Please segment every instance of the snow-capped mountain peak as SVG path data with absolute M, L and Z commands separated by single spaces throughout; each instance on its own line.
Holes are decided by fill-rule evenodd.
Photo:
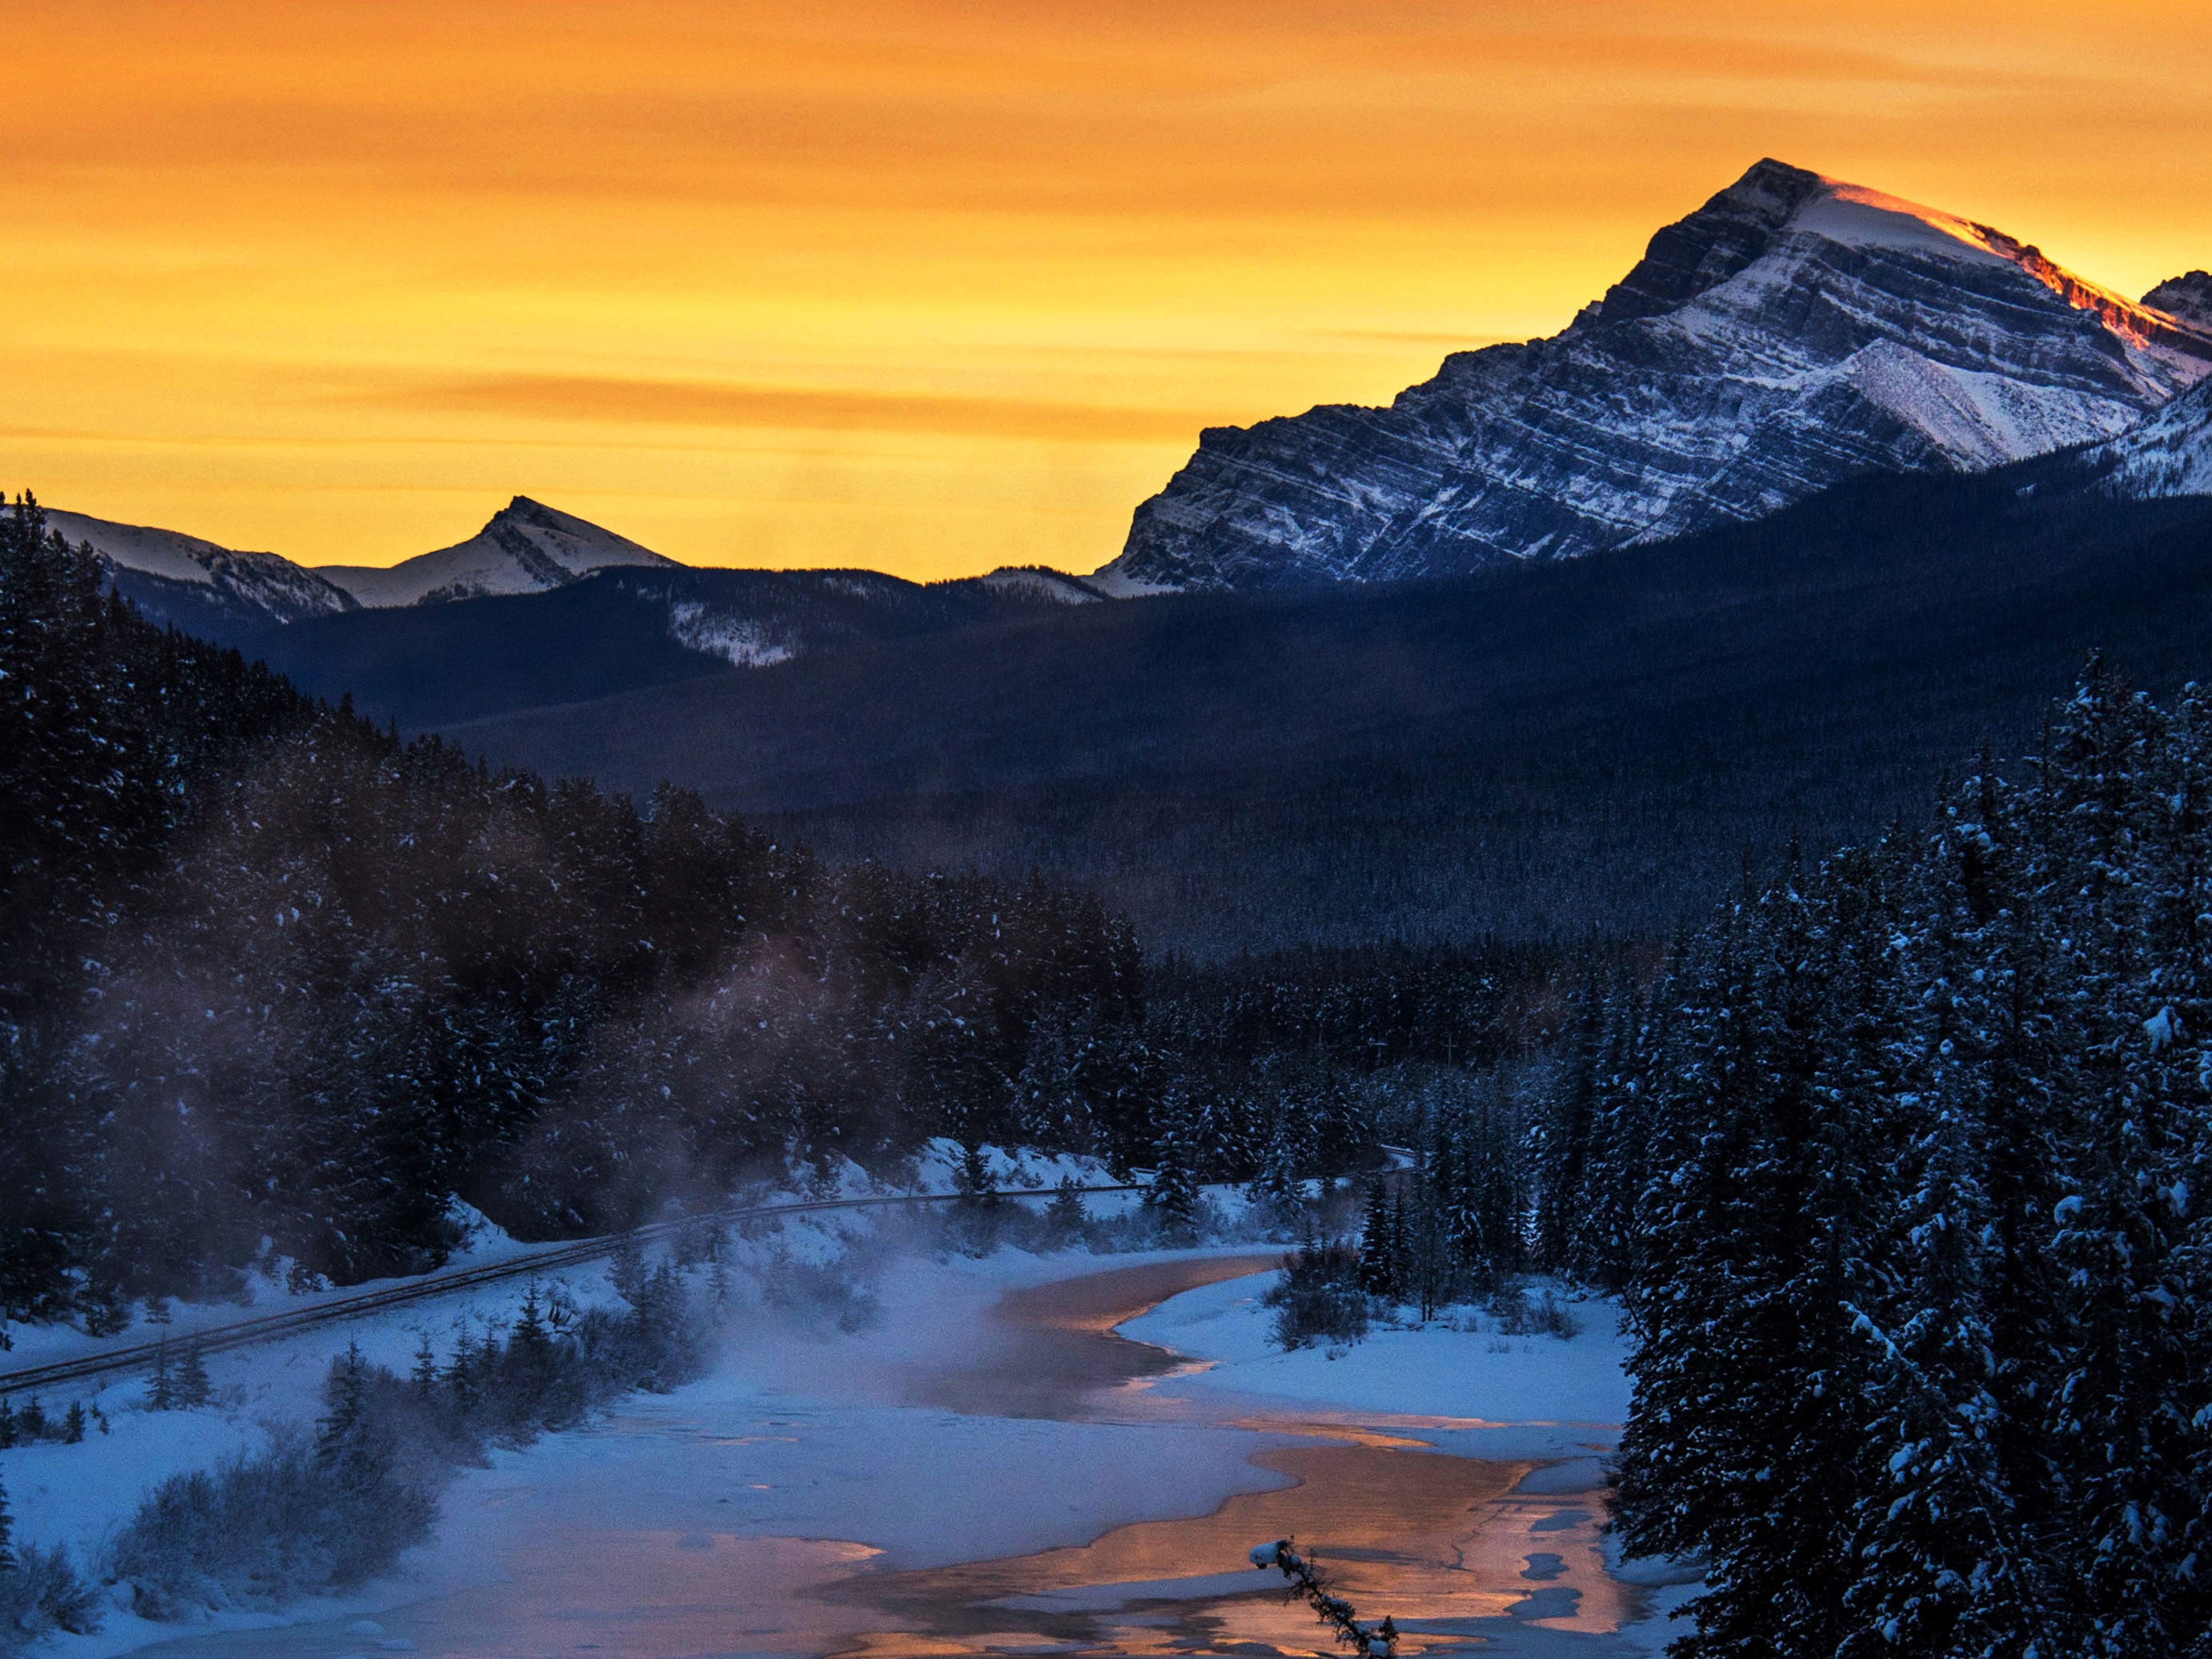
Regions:
M 2138 303 L 2063 270 L 2028 243 L 1966 218 L 1769 160 L 1655 236 L 1633 269 L 1557 337 L 1456 355 L 1384 410 L 1333 405 L 1247 428 L 1213 428 L 1164 492 L 1139 507 L 1124 553 L 1093 579 L 1109 591 L 1272 585 L 1455 573 L 1507 558 L 1561 556 L 1759 518 L 1842 479 L 1870 471 L 1974 471 L 2122 434 L 2212 371 L 2212 336 L 2184 278 Z
M 287 623 L 357 608 L 352 596 L 319 574 L 272 552 L 239 550 L 179 532 L 113 521 L 50 507 L 46 514 L 49 526 L 74 544 L 89 544 L 102 559 L 112 575 L 137 601 L 166 615 L 167 608 L 154 597 L 164 589 L 193 617 L 219 617 L 240 626 Z
M 678 562 L 597 526 L 519 495 L 469 540 L 386 567 L 320 566 L 317 573 L 347 591 L 363 606 L 377 608 L 487 596 L 545 592 L 597 569 L 617 566 L 673 566 Z

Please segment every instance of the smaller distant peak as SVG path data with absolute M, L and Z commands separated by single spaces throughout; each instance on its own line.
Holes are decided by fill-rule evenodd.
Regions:
M 530 526 L 574 535 L 605 538 L 619 543 L 626 540 L 602 527 L 526 495 L 517 494 L 486 523 L 486 531 L 511 526 Z
M 2212 274 L 2199 269 L 2164 281 L 2143 295 L 2142 305 L 2199 327 L 2212 329 Z

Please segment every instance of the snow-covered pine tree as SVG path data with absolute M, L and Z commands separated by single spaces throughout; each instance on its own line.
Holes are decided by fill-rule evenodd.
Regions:
M 1857 1139 L 1838 1118 L 1837 1079 L 1826 1070 L 1838 919 L 1835 907 L 1796 870 L 1765 898 L 1738 906 L 1704 943 L 1682 984 L 1674 1049 L 1662 1063 L 1676 1097 L 1670 1108 L 1701 1127 L 1682 1141 L 1680 1164 L 1658 1184 L 1641 1249 L 1647 1268 L 1631 1294 L 1639 1345 L 1632 1365 L 1635 1404 L 1622 1447 L 1619 1519 L 1632 1552 L 1708 1555 L 1710 1590 L 1692 1605 L 1698 1629 L 1676 1646 L 1692 1659 L 1758 1651 L 1784 1659 L 1830 1659 L 1847 1627 L 1842 1597 L 1854 1575 L 1835 1528 L 1836 1506 L 1851 1492 L 1863 1439 L 1856 1419 L 1867 1360 L 1843 1310 L 1850 1291 L 1864 1281 L 1856 1229 L 1874 1174 L 1854 1156 Z M 1844 924 L 1864 929 L 1869 918 L 1846 915 Z
M 1195 1115 L 1187 1091 L 1177 1085 L 1163 1108 L 1163 1122 L 1153 1147 L 1154 1174 L 1144 1200 L 1152 1212 L 1164 1239 L 1183 1243 L 1194 1240 L 1198 1205 L 1201 1195 Z
M 1360 1285 L 1369 1294 L 1389 1302 L 1401 1298 L 1405 1269 L 1399 1253 L 1399 1233 L 1392 1200 L 1381 1177 L 1370 1178 L 1365 1196 L 1364 1219 L 1358 1248 L 1358 1274 Z
M 1063 1176 L 1056 1186 L 1054 1197 L 1046 1206 L 1045 1219 L 1054 1237 L 1064 1243 L 1072 1243 L 1083 1236 L 1088 1221 L 1081 1188 L 1072 1176 Z
M 1592 1207 L 1593 1142 L 1597 1128 L 1601 1070 L 1610 1020 L 1608 1004 L 1595 981 L 1585 981 L 1577 999 L 1577 1016 L 1564 1055 L 1549 1081 L 1534 1134 L 1535 1198 L 1532 1224 L 1534 1249 L 1537 1261 L 1553 1269 L 1564 1268 L 1577 1256 L 1577 1241 Z
M 211 1396 L 211 1384 L 199 1345 L 197 1341 L 185 1344 L 177 1365 L 173 1386 L 174 1403 L 181 1408 L 194 1409 L 206 1407 Z
M 318 1421 L 317 1459 L 326 1468 L 338 1469 L 358 1454 L 366 1426 L 367 1407 L 367 1382 L 365 1365 L 357 1341 L 350 1341 L 345 1352 L 333 1362 L 326 1384 L 327 1412 Z
M 2047 1428 L 2067 1472 L 2081 1561 L 2075 1632 L 2085 1652 L 2120 1659 L 2174 1651 L 2201 1632 L 2207 1599 L 2183 1540 L 2212 1499 L 2193 1478 L 2197 1434 L 2186 1404 L 2204 1352 L 2183 1297 L 2189 1293 L 2186 1154 L 2204 1085 L 2172 1063 L 2188 1033 L 2175 1004 L 2199 1006 L 2199 954 L 2191 938 L 2205 896 L 2192 855 L 2203 840 L 2192 769 L 2179 762 L 2166 717 L 2102 672 L 2094 671 L 2058 725 L 2047 781 L 2055 796 L 2057 951 L 2069 994 L 2079 1058 L 2071 1190 L 2056 1206 L 2055 1258 L 2067 1272 L 2072 1318 L 2066 1352 L 2053 1382 Z
M 1989 1236 L 1987 1203 L 1971 1173 L 1978 1161 L 1972 1126 L 1956 1111 L 1941 1110 L 1923 1128 L 1912 1153 L 1921 1176 L 1906 1204 L 1909 1272 L 1895 1298 L 1906 1322 L 1894 1331 L 1883 1328 L 1882 1315 L 1852 1307 L 1856 1328 L 1877 1354 L 1869 1376 L 1865 1468 L 1850 1525 L 1856 1574 L 1844 1595 L 1852 1626 L 1837 1650 L 1840 1659 L 1903 1652 L 1963 1656 L 2054 1651 L 2043 1563 L 2026 1535 L 1998 1459 L 2000 1404 L 1991 1388 L 1996 1370 L 1982 1296 L 1981 1258 Z M 1940 1098 L 1948 1080 L 1939 1066 L 1929 1091 Z
M 1314 1154 L 1301 1097 L 1291 1093 L 1275 1100 L 1262 1119 L 1258 1170 L 1246 1189 L 1249 1199 L 1279 1225 L 1289 1226 L 1303 1218 L 1305 1205 L 1304 1176 Z

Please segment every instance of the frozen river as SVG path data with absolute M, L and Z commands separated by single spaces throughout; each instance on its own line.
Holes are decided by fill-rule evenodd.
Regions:
M 593 1654 L 603 1659 L 702 1659 L 715 1655 L 1309 1654 L 1327 1650 L 1325 1632 L 1245 1554 L 1256 1541 L 1295 1535 L 1367 1618 L 1393 1613 L 1407 1633 L 1401 1652 L 1612 1656 L 1650 1651 L 1668 1632 L 1628 1626 L 1648 1612 L 1646 1595 L 1604 1571 L 1588 1425 L 1432 1413 L 1451 1377 L 1369 1344 L 1336 1373 L 1296 1355 L 1298 1399 L 1267 1391 L 1264 1363 L 1209 1370 L 1169 1346 L 1118 1334 L 1127 1323 L 1253 1333 L 1258 1273 L 1278 1258 L 1212 1254 L 1108 1267 L 1061 1261 L 1042 1282 L 1013 1285 L 916 1264 L 890 1291 L 885 1326 L 857 1337 L 739 1336 L 713 1377 L 473 1471 L 449 1493 L 438 1542 L 416 1554 L 374 1614 L 171 1641 L 147 1652 L 285 1659 L 409 1651 L 456 1659 Z M 1315 1396 L 1358 1371 L 1346 1401 Z M 1377 1402 L 1396 1374 L 1405 1398 Z M 1552 1372 L 1525 1367 L 1536 1394 Z

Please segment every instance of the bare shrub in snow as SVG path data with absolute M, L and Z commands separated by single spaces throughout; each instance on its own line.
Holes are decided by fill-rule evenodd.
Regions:
M 94 1589 L 75 1571 L 64 1548 L 27 1545 L 15 1551 L 12 1563 L 0 1556 L 0 1654 L 14 1654 L 42 1638 L 57 1632 L 87 1635 L 99 1631 L 100 1624 Z
M 1525 1285 L 1515 1283 L 1500 1291 L 1489 1301 L 1489 1310 L 1500 1332 L 1509 1335 L 1543 1335 L 1570 1340 L 1582 1333 L 1583 1321 L 1548 1288 L 1531 1298 Z
M 882 1316 L 880 1301 L 843 1258 L 826 1263 L 810 1263 L 779 1252 L 759 1273 L 760 1295 L 768 1306 L 806 1320 L 827 1320 L 848 1335 L 870 1328 Z
M 200 1607 L 270 1608 L 295 1595 L 356 1583 L 391 1564 L 401 1548 L 428 1529 L 428 1494 L 410 1492 L 402 1509 L 416 1524 L 396 1528 L 384 1500 L 397 1496 L 388 1470 L 351 1470 L 344 1480 L 319 1462 L 312 1440 L 294 1431 L 258 1457 L 236 1459 L 215 1469 L 176 1475 L 157 1486 L 117 1538 L 109 1553 L 109 1571 L 127 1589 L 132 1611 L 149 1619 L 174 1620 Z

